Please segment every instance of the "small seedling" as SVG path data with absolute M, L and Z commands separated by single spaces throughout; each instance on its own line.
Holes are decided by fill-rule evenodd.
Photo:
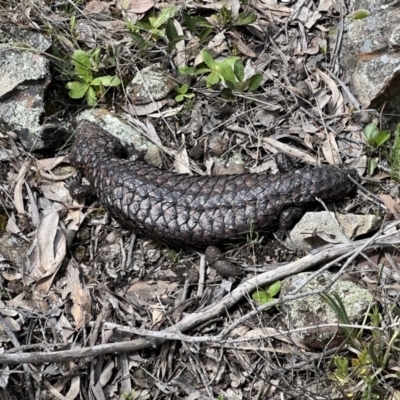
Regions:
M 194 93 L 188 93 L 188 89 L 189 89 L 188 85 L 187 85 L 183 84 L 185 85 L 175 87 L 175 91 L 179 94 L 175 97 L 175 99 L 177 102 L 181 102 L 185 99 L 190 99 L 194 97 L 195 96 Z
M 264 305 L 274 300 L 274 296 L 276 296 L 279 292 L 281 288 L 281 283 L 282 282 L 279 281 L 267 286 L 263 289 L 259 289 L 254 292 L 252 296 L 253 300 L 257 302 L 261 305 Z
M 219 13 L 212 16 L 211 19 L 215 20 L 215 24 L 221 29 L 226 27 L 241 26 L 245 26 L 250 24 L 256 21 L 258 17 L 254 14 L 251 14 L 247 12 L 240 13 L 235 17 L 230 9 L 228 9 L 225 5 L 221 8 Z
M 364 134 L 366 138 L 369 145 L 371 146 L 372 150 L 376 150 L 384 144 L 389 140 L 391 135 L 389 131 L 384 130 L 380 131 L 376 124 L 372 123 L 366 125 L 364 129 Z M 368 174 L 372 176 L 377 166 L 377 162 L 374 159 L 370 158 L 368 164 Z
M 75 70 L 75 81 L 68 82 L 66 86 L 69 90 L 69 96 L 74 99 L 79 99 L 85 97 L 87 104 L 91 106 L 95 105 L 98 99 L 104 92 L 104 87 L 113 87 L 117 86 L 121 83 L 120 79 L 114 76 L 108 76 L 94 77 L 92 72 L 96 72 L 98 68 L 100 60 L 100 49 L 96 49 L 91 52 L 85 52 L 81 50 L 76 50 L 72 56 L 72 60 Z
M 180 74 L 185 74 L 193 76 L 203 74 L 208 74 L 206 81 L 207 87 L 210 87 L 220 82 L 229 90 L 225 91 L 225 95 L 232 95 L 233 91 L 243 92 L 247 90 L 250 91 L 255 91 L 260 85 L 262 78 L 262 74 L 255 74 L 245 80 L 245 70 L 242 61 L 237 57 L 233 56 L 224 58 L 223 60 L 214 60 L 211 54 L 206 50 L 202 50 L 200 53 L 204 62 L 195 68 L 186 66 L 181 66 L 178 70 Z

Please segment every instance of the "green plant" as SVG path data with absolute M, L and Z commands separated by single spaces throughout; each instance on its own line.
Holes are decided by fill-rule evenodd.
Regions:
M 139 46 L 140 50 L 144 51 L 153 46 L 153 44 L 150 40 L 155 42 L 161 39 L 168 39 L 168 50 L 170 50 L 176 43 L 184 38 L 183 36 L 179 36 L 175 27 L 173 19 L 177 11 L 177 7 L 170 7 L 166 8 L 156 15 L 153 9 L 147 18 L 140 21 L 133 25 L 130 21 L 126 21 L 126 25 L 131 32 L 130 36 L 136 41 Z M 147 37 L 144 37 L 143 34 L 147 34 Z M 162 26 L 165 24 L 165 28 Z
M 183 17 L 185 21 L 187 27 L 190 32 L 195 36 L 199 38 L 199 44 L 203 43 L 213 30 L 215 28 L 207 20 L 207 19 L 201 16 L 191 16 L 187 13 L 183 13 Z
M 265 288 L 256 290 L 252 295 L 253 300 L 259 303 L 262 305 L 266 304 L 272 301 L 274 297 L 278 294 L 281 288 L 281 283 L 282 282 L 278 281 L 270 285 L 265 286 Z
M 180 86 L 177 86 L 175 87 L 175 91 L 179 94 L 175 97 L 175 99 L 177 102 L 181 102 L 185 99 L 190 99 L 194 97 L 195 96 L 194 93 L 188 93 L 188 89 L 189 89 L 188 85 L 185 84 L 179 87 Z
M 370 123 L 364 127 L 363 131 L 368 144 L 371 146 L 372 150 L 376 150 L 384 144 L 390 139 L 391 133 L 386 130 L 381 131 L 375 123 Z M 377 166 L 376 160 L 372 158 L 369 158 L 368 167 L 368 174 L 372 176 Z M 368 153 L 372 153 L 371 149 Z
M 398 352 L 400 341 L 400 330 L 391 328 L 383 331 L 383 321 L 376 304 L 368 315 L 371 327 L 377 329 L 372 329 L 371 335 L 366 338 L 363 337 L 364 329 L 353 329 L 349 327 L 341 327 L 340 329 L 345 332 L 350 343 L 349 349 L 357 355 L 354 357 L 349 357 L 335 356 L 333 360 L 335 368 L 329 376 L 332 380 L 340 386 L 342 392 L 345 391 L 348 397 L 356 397 L 357 393 L 361 392 L 361 398 L 365 400 L 371 400 L 380 398 L 378 394 L 387 383 L 378 381 L 376 374 L 386 370 L 390 367 L 389 361 L 393 358 L 398 360 L 399 356 Z M 321 296 L 330 306 L 337 315 L 341 323 L 348 325 L 350 322 L 342 301 L 336 293 L 332 296 L 328 295 Z M 393 311 L 396 311 L 397 306 L 392 306 Z M 383 376 L 390 376 L 390 374 L 380 374 Z M 397 373 L 397 380 L 400 376 Z
M 367 10 L 363 9 L 360 9 L 355 11 L 350 15 L 350 19 L 351 18 L 355 20 L 358 20 L 367 18 L 370 14 L 371 13 Z
M 179 262 L 181 255 L 180 251 L 179 253 L 178 253 L 173 250 L 169 250 L 168 253 L 167 253 L 171 261 L 175 264 Z
M 85 52 L 81 50 L 76 50 L 72 56 L 72 60 L 75 71 L 74 77 L 76 80 L 68 82 L 66 86 L 69 90 L 69 96 L 74 99 L 79 99 L 85 97 L 87 104 L 92 106 L 96 104 L 98 97 L 104 93 L 104 87 L 112 87 L 117 86 L 121 83 L 120 79 L 114 76 L 106 76 L 94 77 L 94 74 L 98 69 L 100 61 L 100 49 L 97 48 L 89 52 Z
M 217 26 L 221 29 L 228 27 L 237 26 L 245 26 L 250 24 L 256 21 L 257 19 L 256 15 L 251 13 L 245 12 L 240 13 L 235 17 L 230 9 L 229 9 L 224 5 L 220 10 L 220 12 L 216 14 L 211 17 L 215 21 Z
M 203 63 L 196 67 L 182 66 L 178 68 L 179 73 L 193 76 L 201 74 L 208 74 L 206 81 L 206 86 L 210 87 L 220 82 L 221 81 L 227 89 L 223 94 L 227 96 L 227 97 L 232 95 L 233 91 L 243 92 L 247 90 L 250 91 L 255 91 L 260 85 L 262 78 L 262 74 L 254 74 L 246 79 L 245 78 L 245 70 L 242 62 L 239 57 L 231 56 L 218 61 L 214 60 L 211 54 L 206 50 L 202 50 L 200 53 L 203 59 Z
M 400 123 L 397 125 L 395 134 L 394 141 L 391 151 L 391 155 L 390 159 L 391 163 L 391 178 L 396 181 L 400 183 Z
M 124 394 L 121 395 L 122 398 L 126 400 L 133 400 L 135 397 L 135 391 L 133 388 L 130 393 Z

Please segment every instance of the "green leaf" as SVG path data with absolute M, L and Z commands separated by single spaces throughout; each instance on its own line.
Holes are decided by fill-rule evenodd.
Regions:
M 201 50 L 200 54 L 205 64 L 212 70 L 216 69 L 215 68 L 215 62 L 213 59 L 212 55 L 206 50 Z
M 183 101 L 184 99 L 184 95 L 182 94 L 178 94 L 175 98 L 176 101 L 179 102 Z
M 188 89 L 188 85 L 184 84 L 179 88 L 179 93 L 183 94 L 187 93 Z
M 281 288 L 281 283 L 280 281 L 276 281 L 276 282 L 270 285 L 269 286 L 266 290 L 270 297 L 274 297 L 277 293 L 278 294 Z
M 193 93 L 187 93 L 183 95 L 185 96 L 184 97 L 188 98 L 188 99 L 196 97 L 195 96 L 195 94 Z
M 270 301 L 270 299 L 267 294 L 263 291 L 262 290 L 258 290 L 252 294 L 252 296 L 253 300 L 263 305 Z
M 200 64 L 200 66 L 197 66 L 194 75 L 199 75 L 211 72 L 213 72 L 212 70 L 203 64 Z
M 69 82 L 65 85 L 70 90 L 68 94 L 71 98 L 75 99 L 79 99 L 83 97 L 90 86 L 86 83 L 84 82 L 80 82 L 72 81 L 74 82 Z
M 177 9 L 176 7 L 170 7 L 161 11 L 158 16 L 154 19 L 152 24 L 152 28 L 156 28 L 156 29 L 160 27 L 169 19 L 174 17 L 176 13 Z M 149 20 L 150 22 L 150 17 Z
M 88 105 L 92 106 L 96 105 L 97 101 L 97 98 L 95 93 L 92 87 L 89 86 L 89 87 L 86 93 L 86 101 Z
M 224 80 L 233 84 L 233 86 L 236 82 L 236 77 L 233 71 L 231 66 L 227 63 L 220 63 L 222 64 L 218 65 L 218 71 L 220 75 Z
M 202 30 L 199 35 L 199 42 L 200 44 L 204 42 L 213 30 L 213 28 L 211 28 L 207 27 Z
M 243 82 L 244 76 L 244 67 L 242 62 L 240 59 L 236 61 L 234 65 L 234 73 L 236 77 L 239 82 Z
M 391 133 L 388 131 L 381 131 L 375 136 L 376 147 L 378 147 L 385 143 L 386 141 L 390 139 Z
M 235 85 L 235 90 L 239 92 L 243 92 L 248 88 L 249 82 L 248 80 L 244 82 L 237 82 Z
M 177 36 L 172 40 L 170 40 L 167 47 L 167 51 L 170 52 L 172 49 L 179 41 L 184 40 L 184 36 Z
M 196 34 L 197 33 L 196 28 L 195 20 L 188 14 L 184 12 L 183 13 L 183 17 L 187 27 L 192 34 Z
M 138 45 L 141 51 L 147 50 L 148 46 L 149 48 L 151 44 L 145 41 L 143 37 L 138 33 L 133 32 L 129 34 L 135 41 Z
M 375 170 L 377 166 L 377 162 L 373 159 L 370 159 L 368 163 L 368 175 L 372 176 L 373 175 Z
M 183 65 L 178 67 L 178 73 L 182 75 L 195 75 L 195 69 L 192 67 L 187 66 Z
M 224 88 L 221 92 L 221 96 L 225 98 L 230 99 L 234 97 L 233 94 L 233 93 L 232 89 L 228 88 Z
M 236 26 L 241 26 L 248 25 L 256 21 L 257 20 L 257 16 L 254 14 L 250 14 L 240 13 L 237 20 L 234 24 Z
M 89 55 L 85 52 L 81 50 L 76 50 L 73 54 L 72 59 L 75 69 L 77 73 L 85 82 L 90 83 L 93 79 L 91 71 L 91 67 Z
M 207 82 L 207 87 L 211 87 L 212 85 L 216 84 L 220 81 L 220 77 L 218 73 L 219 72 L 214 71 L 210 73 L 210 74 L 207 78 L 206 84 Z
M 145 21 L 140 21 L 133 25 L 134 28 L 136 28 L 135 31 L 138 29 L 141 30 L 145 30 L 143 31 L 150 32 L 152 30 L 153 26 L 149 23 Z
M 254 74 L 250 79 L 248 91 L 253 91 L 257 90 L 260 85 L 263 78 L 263 75 L 261 74 Z
M 368 141 L 374 139 L 379 132 L 379 130 L 375 123 L 369 123 L 369 124 L 365 126 L 363 131 L 365 136 Z
M 173 19 L 169 19 L 167 22 L 165 32 L 168 39 L 169 40 L 171 41 L 176 40 L 177 36 L 178 38 L 178 33 L 174 24 L 174 23 Z
M 98 86 L 102 85 L 106 87 L 114 87 L 120 85 L 121 82 L 119 78 L 114 76 L 104 76 L 96 78 L 91 82 L 91 85 Z

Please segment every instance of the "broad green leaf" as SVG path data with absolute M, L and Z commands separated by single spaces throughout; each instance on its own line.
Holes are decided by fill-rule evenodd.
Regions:
M 178 89 L 179 91 L 179 93 L 184 94 L 186 94 L 188 90 L 188 85 L 184 84 Z
M 194 75 L 195 73 L 195 69 L 192 67 L 187 66 L 183 65 L 178 67 L 178 73 L 182 75 Z
M 266 291 L 271 296 L 269 297 L 273 297 L 277 294 L 278 294 L 281 288 L 281 283 L 280 281 L 276 281 L 276 282 L 270 285 Z
M 235 85 L 235 90 L 238 92 L 243 92 L 248 88 L 249 82 L 250 81 L 246 81 L 244 82 L 237 82 Z
M 270 301 L 270 299 L 267 294 L 263 291 L 262 290 L 258 290 L 252 294 L 252 296 L 253 300 L 261 304 L 261 305 L 265 304 Z
M 145 21 L 139 21 L 134 25 L 134 29 L 135 28 L 149 32 L 151 31 L 153 27 L 152 25 Z
M 178 37 L 178 33 L 175 27 L 173 19 L 170 19 L 167 21 L 165 33 L 169 41 L 177 40 L 175 39 Z
M 250 91 L 254 91 L 258 89 L 263 78 L 263 75 L 261 74 L 254 74 L 250 79 L 249 86 L 248 90 Z
M 369 140 L 374 139 L 379 132 L 379 130 L 375 123 L 370 123 L 364 127 L 364 134 L 367 140 Z
M 225 98 L 230 99 L 234 97 L 233 94 L 233 93 L 232 89 L 228 88 L 224 88 L 221 92 L 221 96 Z
M 229 66 L 233 69 L 233 67 L 236 61 L 239 60 L 239 57 L 234 56 L 231 56 L 227 57 L 223 60 L 218 62 Z
M 150 32 L 151 33 L 153 38 L 155 37 L 155 39 L 162 38 L 166 37 L 165 36 L 165 30 L 163 29 L 159 30 L 161 29 L 151 29 Z
M 212 70 L 214 70 L 215 66 L 215 62 L 213 59 L 212 55 L 206 50 L 201 50 L 201 52 L 200 53 L 205 64 Z
M 158 15 L 154 20 L 152 24 L 153 29 L 154 28 L 158 28 L 162 26 L 167 20 L 174 17 L 176 13 L 177 9 L 176 7 L 170 7 L 161 11 Z
M 386 131 L 381 131 L 377 134 L 375 138 L 376 146 L 377 147 L 381 146 L 383 144 L 388 140 L 390 139 L 391 134 L 390 132 L 385 130 Z
M 88 90 L 87 90 L 85 98 L 88 105 L 92 106 L 96 105 L 97 101 L 97 98 L 95 93 L 92 87 L 89 86 Z
M 91 71 L 91 67 L 89 55 L 85 52 L 81 50 L 76 50 L 73 54 L 72 59 L 75 69 L 78 74 L 85 82 L 90 83 L 93 78 L 92 75 Z
M 71 98 L 75 99 L 79 99 L 83 97 L 90 86 L 86 83 L 84 82 L 80 82 L 72 81 L 74 82 L 69 82 L 65 85 L 70 90 L 68 94 Z
M 222 62 L 222 63 L 218 65 L 218 69 L 217 70 L 222 78 L 226 81 L 231 83 L 234 85 L 236 82 L 236 77 L 233 71 L 231 66 L 229 64 Z
M 199 75 L 211 72 L 213 71 L 209 68 L 203 65 L 204 66 L 198 66 L 195 71 L 195 75 Z
M 373 159 L 370 159 L 368 163 L 368 175 L 372 176 L 373 175 L 375 170 L 377 166 L 377 162 Z
M 234 73 L 236 77 L 239 82 L 243 82 L 244 76 L 244 67 L 242 62 L 239 58 L 234 64 Z
M 207 78 L 207 87 L 211 87 L 212 85 L 217 84 L 220 80 L 220 78 L 218 72 L 214 71 L 215 72 L 211 72 L 209 76 Z
M 185 96 L 184 97 L 188 98 L 188 99 L 196 97 L 195 96 L 195 94 L 193 93 L 187 93 L 183 95 Z
M 104 76 L 96 78 L 91 82 L 91 85 L 98 86 L 102 85 L 106 87 L 111 87 L 118 86 L 121 82 L 119 78 L 114 76 Z
M 175 97 L 175 101 L 180 102 L 184 100 L 184 96 L 183 94 L 179 94 Z

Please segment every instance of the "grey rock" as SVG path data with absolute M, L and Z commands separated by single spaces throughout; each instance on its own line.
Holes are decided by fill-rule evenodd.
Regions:
M 400 7 L 386 7 L 385 1 L 375 2 L 374 7 L 364 7 L 368 10 L 373 10 L 368 17 L 357 20 L 349 20 L 344 34 L 340 60 L 344 73 L 345 83 L 349 84 L 351 91 L 359 100 L 363 108 L 376 107 L 395 98 L 400 94 L 400 85 L 398 84 L 400 68 L 400 55 L 397 50 L 400 44 Z M 360 6 L 365 5 L 361 2 Z
M 296 333 L 296 337 L 304 344 L 312 348 L 316 348 L 335 347 L 341 344 L 345 338 L 344 333 L 337 326 L 327 327 L 323 327 L 320 325 L 331 324 L 336 324 L 340 322 L 337 315 L 328 304 L 318 295 L 312 295 L 284 303 L 282 307 L 287 316 L 288 323 L 291 329 L 312 328 Z M 368 307 L 373 300 L 372 294 L 366 289 L 347 279 L 343 279 L 334 283 L 327 294 L 337 293 L 342 301 L 349 319 L 351 323 L 355 323 L 361 318 Z M 282 283 L 280 295 L 281 299 L 285 296 L 296 293 L 305 293 L 321 289 L 331 282 L 332 276 L 329 272 L 324 272 L 319 275 L 306 284 L 313 272 L 307 272 L 285 279 Z
M 135 76 L 127 87 L 127 94 L 134 104 L 146 104 L 152 101 L 162 99 L 168 95 L 170 91 L 174 88 L 175 82 L 169 74 L 167 70 L 163 68 L 161 64 L 157 63 L 152 66 L 145 67 L 135 75 Z
M 132 145 L 138 152 L 145 153 L 144 157 L 145 161 L 153 165 L 160 166 L 162 163 L 161 155 L 159 149 L 155 144 L 133 128 L 125 121 L 104 109 L 96 109 L 92 108 L 84 111 L 78 115 L 77 120 L 80 121 L 87 121 L 98 124 L 100 126 L 108 132 L 119 139 L 125 145 Z
M 44 36 L 32 31 L 3 27 L 0 32 L 0 122 L 5 128 L 13 131 L 19 136 L 22 143 L 28 151 L 59 147 L 67 140 L 67 130 L 56 120 L 42 125 L 41 120 L 45 110 L 43 99 L 46 90 L 50 82 L 49 64 L 47 59 L 39 53 L 46 50 L 52 42 Z

